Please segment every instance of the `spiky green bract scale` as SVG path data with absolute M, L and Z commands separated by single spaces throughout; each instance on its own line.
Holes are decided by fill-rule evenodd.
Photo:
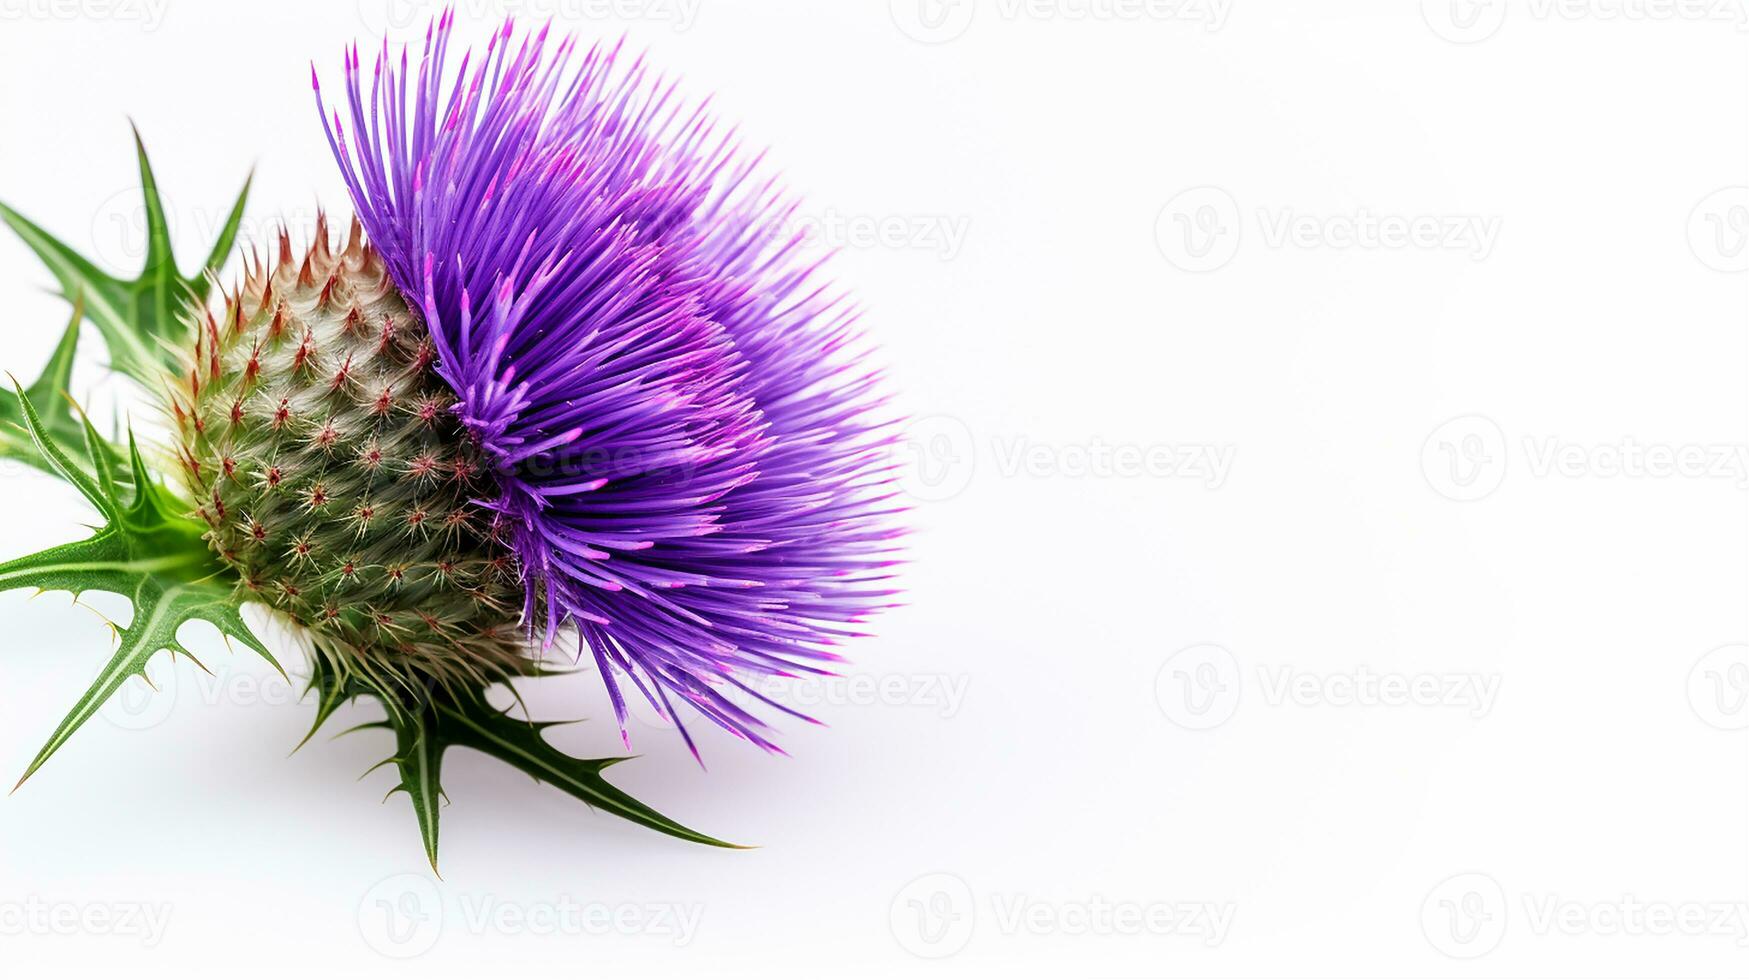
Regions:
M 449 410 L 454 396 L 432 369 L 435 352 L 429 338 L 355 228 L 344 248 L 335 252 L 321 227 L 314 246 L 298 260 L 282 234 L 277 261 L 249 269 L 244 286 L 226 298 L 222 317 L 207 314 L 193 344 L 191 363 L 170 398 L 186 480 L 214 551 L 240 577 L 244 589 L 328 641 L 343 671 L 359 671 L 380 688 L 416 691 L 427 681 L 470 689 L 520 674 L 530 646 L 518 623 L 524 595 L 514 557 L 497 541 L 498 523 L 475 503 L 496 493 L 465 431 Z
M 415 812 L 427 857 L 436 873 L 440 807 L 444 799 L 440 778 L 442 763 L 446 745 L 441 732 L 439 715 L 431 705 L 420 705 L 392 715 L 390 724 L 396 735 L 396 754 L 393 758 L 401 780 L 390 793 L 405 792 Z
M 20 411 L 36 449 L 60 476 L 80 490 L 106 522 L 92 537 L 0 564 L 0 590 L 23 587 L 80 593 L 91 590 L 118 593 L 130 599 L 133 608 L 130 626 L 115 629 L 121 641 L 117 651 L 29 765 L 19 783 L 23 783 L 132 676 L 142 675 L 150 659 L 162 649 L 191 656 L 176 638 L 179 627 L 193 619 L 204 620 L 253 649 L 279 670 L 279 665 L 241 619 L 237 597 L 203 539 L 203 527 L 183 516 L 184 507 L 150 476 L 131 438 L 128 450 L 129 487 L 123 487 L 102 440 L 88 422 L 83 425 L 85 456 L 96 463 L 90 471 L 81 468 L 47 429 L 25 390 L 15 389 Z
M 46 265 L 70 301 L 82 297 L 85 313 L 106 339 L 113 368 L 154 389 L 167 371 L 175 370 L 189 334 L 185 313 L 191 301 L 204 301 L 210 288 L 210 274 L 216 272 L 230 252 L 239 230 L 251 181 L 246 180 L 209 255 L 193 276 L 184 276 L 179 270 L 171 247 L 168 221 L 148 157 L 136 128 L 134 139 L 145 211 L 147 248 L 144 271 L 135 279 L 123 281 L 107 273 L 6 205 L 0 202 L 0 219 L 12 228 Z
M 429 861 L 436 871 L 440 807 L 448 801 L 441 785 L 442 764 L 450 747 L 470 748 L 497 759 L 598 809 L 684 841 L 739 850 L 743 846 L 727 843 L 680 824 L 611 785 L 601 773 L 626 758 L 579 759 L 565 754 L 546 741 L 543 731 L 566 723 L 522 721 L 491 705 L 478 691 L 450 691 L 432 688 L 422 697 L 374 689 L 359 678 L 342 679 L 317 644 L 311 687 L 319 694 L 318 728 L 343 702 L 359 697 L 373 698 L 383 706 L 387 718 L 347 730 L 388 730 L 396 737 L 396 753 L 378 763 L 374 770 L 393 765 L 400 779 L 389 794 L 405 793 L 412 804 Z
M 75 297 L 72 316 L 49 362 L 37 380 L 25 389 L 25 393 L 38 410 L 42 426 L 51 439 L 60 445 L 81 469 L 90 469 L 93 462 L 88 456 L 83 423 L 67 394 L 83 316 L 82 298 Z M 0 457 L 15 459 L 48 473 L 58 475 L 54 465 L 39 451 L 26 426 L 21 402 L 11 398 L 0 398 Z M 125 454 L 109 440 L 100 440 L 97 446 L 123 483 L 128 477 Z
M 473 748 L 521 770 L 539 782 L 548 783 L 591 806 L 683 840 L 725 848 L 741 848 L 680 825 L 607 783 L 600 773 L 608 767 L 627 760 L 622 757 L 579 759 L 567 755 L 549 744 L 540 732 L 563 722 L 538 723 L 519 720 L 492 707 L 478 696 L 456 702 L 437 702 L 438 736 L 450 745 Z

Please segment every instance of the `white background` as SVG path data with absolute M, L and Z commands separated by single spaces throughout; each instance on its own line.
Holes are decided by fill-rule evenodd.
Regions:
M 705 772 L 670 734 L 640 720 L 620 782 L 687 824 L 762 849 L 728 853 L 678 843 L 609 818 L 464 750 L 448 759 L 440 884 L 429 877 L 405 800 L 378 805 L 393 776 L 354 777 L 390 750 L 380 733 L 316 742 L 288 760 L 312 713 L 256 662 L 197 635 L 218 679 L 159 665 L 160 698 L 137 697 L 94 721 L 0 809 L 0 972 L 10 976 L 890 976 L 1741 976 L 1749 959 L 1749 577 L 1743 456 L 1749 449 L 1749 41 L 1742 3 L 1168 3 L 547 1 L 521 5 L 589 38 L 625 32 L 777 159 L 858 295 L 917 422 L 901 458 L 917 507 L 908 604 L 859 647 L 849 686 L 795 693 L 831 727 L 792 726 L 785 760 L 704 731 Z M 311 60 L 335 83 L 343 44 L 390 28 L 409 38 L 431 9 L 414 4 L 125 0 L 0 0 L 0 197 L 118 271 L 141 263 L 128 116 L 154 152 L 185 266 L 201 256 L 245 172 L 258 167 L 246 235 L 346 205 L 307 87 Z M 104 658 L 106 630 L 91 612 L 17 591 L 0 598 L 0 769 L 20 772 Z M 16 239 L 0 234 L 0 366 L 33 378 L 65 319 L 47 275 Z M 0 488 L 0 555 L 66 541 L 87 515 L 66 487 L 10 467 Z M 538 714 L 598 719 L 552 733 L 568 751 L 612 754 L 617 742 L 594 677 L 530 686 Z M 145 905 L 169 915 L 161 935 L 100 921 Z M 606 908 L 620 928 L 546 917 L 569 904 Z M 467 6 L 461 36 L 482 39 L 501 5 Z M 90 331 L 80 390 L 105 380 Z

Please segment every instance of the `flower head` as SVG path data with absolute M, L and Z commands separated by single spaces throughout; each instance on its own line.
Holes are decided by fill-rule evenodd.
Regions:
M 356 47 L 346 57 L 345 113 L 322 111 L 362 225 L 396 286 L 426 325 L 437 352 L 436 372 L 455 394 L 454 410 L 497 478 L 488 507 L 502 516 L 524 577 L 524 620 L 549 643 L 569 627 L 599 668 L 625 733 L 623 678 L 667 716 L 680 699 L 717 724 L 771 749 L 759 703 L 787 711 L 748 683 L 752 677 L 826 671 L 863 618 L 890 603 L 895 527 L 880 374 L 869 369 L 855 311 L 801 254 L 802 236 L 784 230 L 796 206 L 707 114 L 617 45 L 587 50 L 503 23 L 479 57 L 466 52 L 451 69 L 451 15 L 433 22 L 417 66 L 383 46 L 367 79 Z

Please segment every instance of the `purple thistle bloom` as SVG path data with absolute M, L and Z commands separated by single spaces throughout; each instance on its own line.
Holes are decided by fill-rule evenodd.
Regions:
M 548 642 L 569 625 L 599 666 L 625 737 L 625 677 L 668 718 L 677 696 L 723 727 L 775 751 L 750 705 L 761 702 L 805 719 L 748 686 L 751 676 L 829 672 L 837 643 L 890 601 L 896 531 L 881 376 L 868 368 L 856 313 L 798 254 L 803 237 L 782 231 L 796 207 L 709 117 L 704 104 L 688 108 L 640 59 L 625 67 L 617 46 L 577 55 L 570 38 L 549 45 L 546 29 L 518 38 L 507 20 L 476 62 L 470 52 L 448 71 L 451 14 L 429 28 L 416 72 L 402 49 L 397 69 L 385 44 L 366 84 L 356 46 L 345 60 L 350 139 L 337 111 L 328 132 L 364 228 L 401 292 L 425 320 L 439 351 L 438 373 L 457 395 L 456 412 L 496 465 L 500 496 L 486 504 L 509 519 L 526 580 L 525 618 Z

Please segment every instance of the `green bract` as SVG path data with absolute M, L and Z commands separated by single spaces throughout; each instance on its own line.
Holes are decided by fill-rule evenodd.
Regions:
M 143 144 L 136 129 L 134 137 L 147 225 L 147 251 L 144 270 L 135 280 L 120 280 L 106 273 L 5 204 L 0 202 L 0 220 L 4 220 L 49 268 L 66 296 L 83 300 L 86 317 L 99 329 L 108 347 L 113 368 L 150 387 L 160 384 L 164 371 L 178 366 L 189 334 L 187 320 L 190 301 L 205 301 L 211 288 L 212 278 L 230 253 L 238 233 L 251 181 L 246 181 L 211 252 L 194 277 L 181 275 L 173 255 L 163 203 Z

